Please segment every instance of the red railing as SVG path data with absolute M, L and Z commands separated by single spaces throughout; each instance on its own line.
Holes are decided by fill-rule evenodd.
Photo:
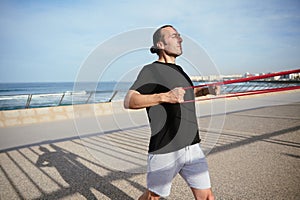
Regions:
M 299 84 L 295 85 L 292 85 L 283 81 L 278 81 L 278 85 L 280 87 L 273 87 L 276 85 L 272 83 L 272 87 L 266 87 L 263 89 L 248 89 L 252 87 L 254 88 L 256 87 L 252 85 L 254 84 L 249 84 L 249 87 L 247 88 L 246 84 L 242 86 L 243 88 L 244 89 L 237 92 L 226 92 L 222 94 L 212 97 L 201 98 L 194 100 L 189 101 L 185 101 L 184 103 L 196 101 L 210 100 L 211 99 L 226 98 L 242 96 L 260 94 L 267 93 L 284 91 L 291 90 L 300 89 L 300 85 Z M 291 70 L 261 75 L 231 80 L 217 82 L 189 87 L 183 88 L 186 89 L 190 89 L 209 86 L 218 85 L 222 87 L 232 84 L 233 85 L 237 83 L 244 83 L 257 80 L 261 80 L 274 77 L 287 75 L 289 74 L 300 73 L 300 69 L 294 69 L 296 70 Z M 260 88 L 262 84 L 269 82 L 267 81 L 263 82 L 261 81 L 259 86 Z

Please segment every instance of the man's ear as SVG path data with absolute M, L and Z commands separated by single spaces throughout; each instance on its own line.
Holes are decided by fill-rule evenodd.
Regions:
M 160 49 L 164 50 L 164 46 L 165 46 L 163 42 L 162 41 L 158 41 L 160 42 L 157 42 L 157 48 Z

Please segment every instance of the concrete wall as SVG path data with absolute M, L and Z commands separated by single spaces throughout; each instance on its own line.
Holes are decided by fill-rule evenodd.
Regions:
M 31 124 L 36 123 L 56 121 L 59 120 L 72 119 L 76 117 L 80 118 L 100 115 L 108 115 L 114 113 L 125 112 L 123 106 L 123 102 L 114 102 L 112 103 L 106 103 L 90 104 L 67 106 L 49 107 L 41 108 L 21 109 L 4 111 L 0 111 L 0 127 L 5 127 L 23 125 Z

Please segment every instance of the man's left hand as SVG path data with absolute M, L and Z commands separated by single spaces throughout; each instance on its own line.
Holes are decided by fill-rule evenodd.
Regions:
M 220 95 L 221 89 L 220 85 L 210 85 L 208 86 L 209 94 L 216 95 Z

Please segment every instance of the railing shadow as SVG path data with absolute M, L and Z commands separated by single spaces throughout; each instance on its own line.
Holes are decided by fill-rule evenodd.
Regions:
M 287 146 L 296 148 L 300 148 L 300 143 L 283 141 L 279 142 L 275 140 L 267 140 L 273 137 L 300 130 L 300 126 L 294 126 L 296 127 L 292 127 L 280 130 L 273 132 L 267 133 L 260 135 L 254 136 L 250 136 L 242 138 L 240 137 L 237 141 L 233 142 L 228 142 L 222 145 L 213 148 L 210 154 L 214 154 L 232 149 L 237 148 L 241 146 L 248 145 L 255 142 L 260 141 L 264 141 L 264 142 Z M 239 137 L 237 135 L 233 135 L 226 133 L 222 133 L 222 137 L 227 137 L 234 136 L 235 138 Z
M 125 181 L 125 185 L 129 186 L 131 190 L 140 191 L 135 195 L 140 195 L 146 188 L 141 184 L 133 179 L 137 174 L 122 172 L 110 169 L 100 164 L 95 160 L 87 158 L 85 154 L 77 153 L 73 152 L 54 143 L 38 146 L 33 146 L 26 148 L 17 149 L 0 154 L 1 165 L 0 169 L 1 179 L 6 183 L 6 187 L 2 188 L 1 196 L 5 199 L 60 199 L 73 196 L 78 197 L 78 195 L 88 199 L 122 199 L 127 200 L 135 199 L 124 188 L 120 188 L 112 183 L 115 181 Z M 73 140 L 73 148 L 79 148 L 84 149 L 84 147 L 77 145 Z
M 90 189 L 93 188 L 111 199 L 133 199 L 127 194 L 121 190 L 117 187 L 110 183 L 111 182 L 111 178 L 99 175 L 78 161 L 79 156 L 71 152 L 69 152 L 59 147 L 54 144 L 49 144 L 56 151 L 52 152 L 45 147 L 38 148 L 44 153 L 40 155 L 35 165 L 40 168 L 47 167 L 53 167 L 57 170 L 60 175 L 69 186 L 70 187 L 48 194 L 44 194 L 37 199 L 55 199 L 64 197 L 75 193 L 79 193 L 87 199 L 97 199 L 97 198 Z M 110 176 L 117 177 L 124 176 L 125 174 L 118 172 L 111 172 Z M 138 186 L 141 188 L 143 186 Z
M 0 151 L 0 172 L 3 185 L 1 185 L 1 194 L 4 199 L 60 199 L 79 194 L 87 199 L 95 199 L 103 197 L 111 199 L 134 199 L 126 189 L 117 186 L 114 181 L 122 181 L 132 189 L 138 192 L 137 196 L 146 189 L 144 185 L 135 179 L 135 174 L 117 171 L 104 166 L 80 153 L 79 149 L 84 149 L 84 144 L 90 143 L 92 147 L 97 147 L 99 151 L 104 149 L 103 143 L 98 134 L 92 134 L 80 139 L 76 138 L 71 138 L 39 144 L 34 144 Z M 300 148 L 300 143 L 293 141 L 285 141 L 274 137 L 282 135 L 300 130 L 300 125 L 292 126 L 286 126 L 280 130 L 272 131 L 256 135 L 248 135 L 237 132 L 225 130 L 221 133 L 222 137 L 218 144 L 209 154 L 215 154 L 251 144 L 258 141 L 266 142 L 278 145 L 284 145 L 291 148 Z M 142 143 L 147 143 L 147 137 L 144 136 L 148 133 L 148 126 L 142 126 L 128 129 L 119 132 L 116 131 L 105 134 L 115 145 L 125 146 L 130 143 L 127 149 L 135 153 L 138 153 L 143 150 Z M 299 158 L 299 155 L 295 155 L 290 153 L 283 154 L 295 158 Z M 71 148 L 63 146 L 63 144 L 71 145 Z M 139 138 L 133 139 L 139 134 Z

